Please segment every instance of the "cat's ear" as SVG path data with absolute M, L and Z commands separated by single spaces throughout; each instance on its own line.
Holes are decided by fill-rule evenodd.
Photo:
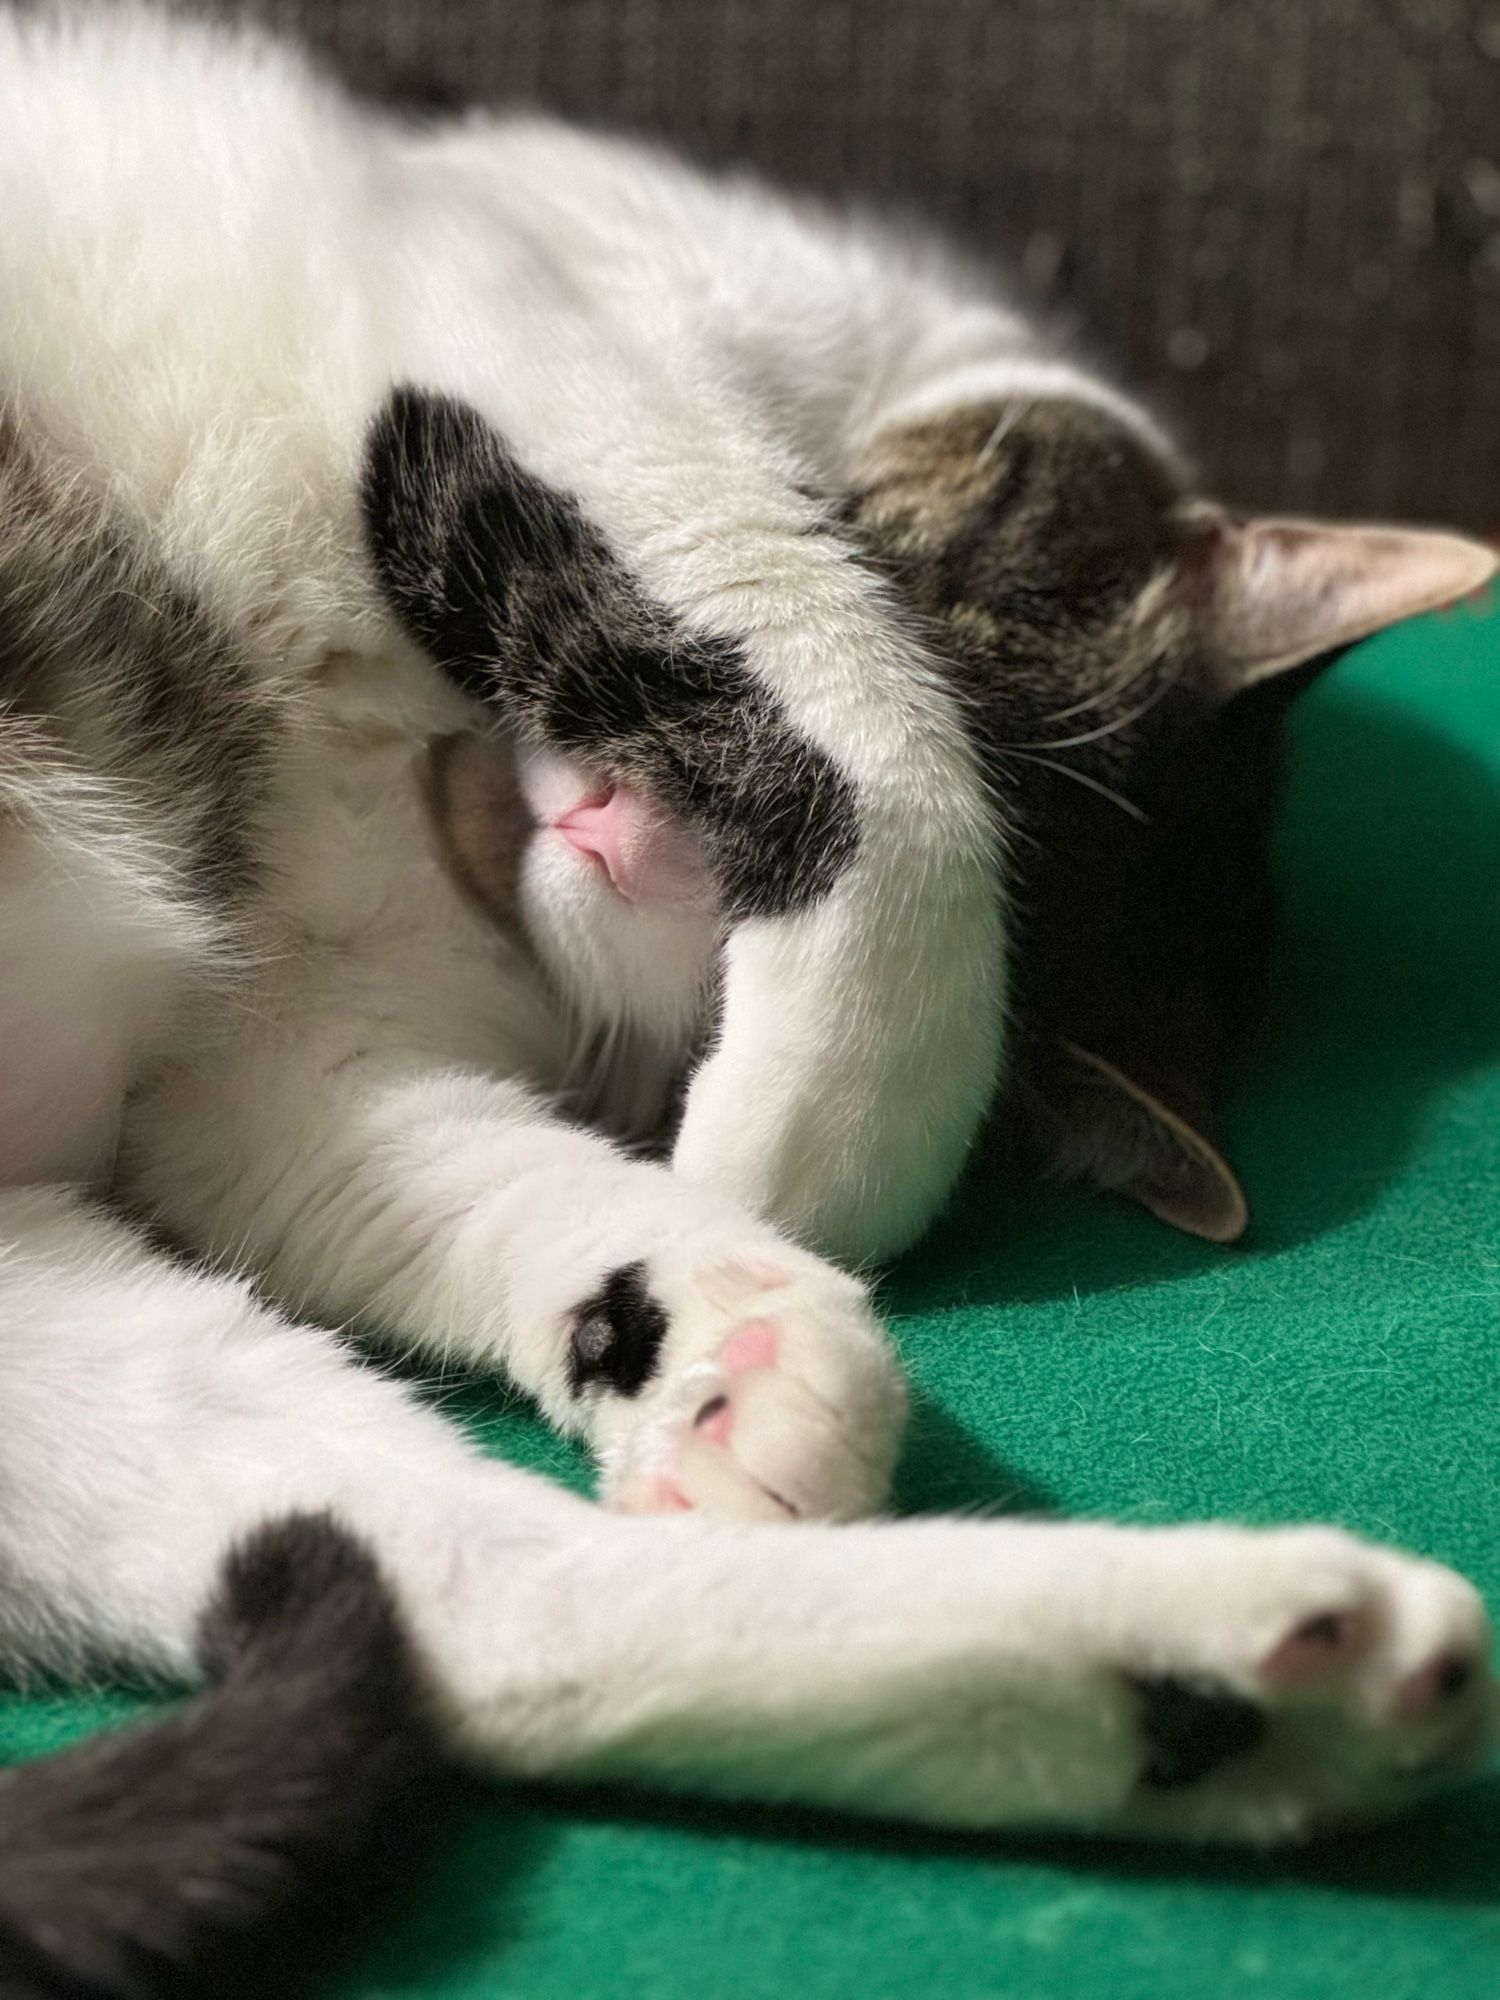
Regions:
M 1196 1124 L 1113 1063 L 1069 1041 L 1052 1037 L 1033 1043 L 1022 1060 L 1009 1110 L 1018 1127 L 1012 1135 L 1044 1170 L 1070 1180 L 1084 1180 L 1133 1198 L 1162 1220 L 1191 1235 L 1218 1243 L 1231 1243 L 1242 1234 L 1249 1220 L 1248 1202 L 1232 1167 Z
M 1210 674 L 1226 695 L 1352 643 L 1407 618 L 1454 601 L 1487 583 L 1500 567 L 1496 551 L 1457 534 L 1379 526 L 1339 525 L 1287 517 L 1237 518 L 1210 506 L 1184 510 L 1184 562 Z

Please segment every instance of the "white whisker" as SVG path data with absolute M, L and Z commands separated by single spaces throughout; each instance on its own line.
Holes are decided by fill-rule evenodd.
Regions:
M 1006 754 L 1048 769 L 1074 781 L 1113 803 L 1142 825 L 1150 824 L 1150 815 L 1134 803 L 1099 780 L 1060 761 L 1028 751 L 1013 749 Z

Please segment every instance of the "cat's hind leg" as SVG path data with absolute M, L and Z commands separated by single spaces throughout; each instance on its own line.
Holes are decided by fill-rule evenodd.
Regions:
M 484 1470 L 457 1435 L 400 1390 L 348 1356 L 330 1334 L 290 1324 L 261 1302 L 242 1280 L 192 1270 L 149 1245 L 123 1221 L 61 1187 L 0 1191 L 0 1620 L 0 1658 L 67 1674 L 113 1660 L 179 1681 L 195 1675 L 198 1622 L 228 1550 L 269 1519 L 292 1511 L 333 1513 L 380 1545 L 387 1563 L 421 1574 L 437 1519 L 450 1519 L 458 1497 Z
M 763 1531 L 688 1521 L 649 1524 L 656 1543 L 636 1556 L 643 1577 L 628 1614 L 671 1626 L 680 1648 L 682 1710 L 671 1720 L 637 1695 L 630 1743 L 583 1759 L 582 1770 L 694 1783 L 747 1796 L 777 1795 L 971 1828 L 1024 1824 L 1267 1844 L 1388 1812 L 1480 1766 L 1496 1722 L 1489 1633 L 1476 1592 L 1450 1572 L 1326 1528 L 1250 1531 L 1216 1525 L 1140 1530 L 1090 1523 L 902 1523 L 802 1529 L 777 1539 Z M 749 1657 L 765 1647 L 764 1705 L 752 1687 Z

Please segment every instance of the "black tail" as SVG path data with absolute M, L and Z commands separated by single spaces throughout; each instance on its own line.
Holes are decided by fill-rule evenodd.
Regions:
M 202 1657 L 217 1685 L 167 1720 L 99 1739 L 9 1775 L 0 1786 L 0 1993 L 10 2000 L 143 2000 L 224 1994 L 254 1979 L 263 1957 L 312 1916 L 333 1913 L 394 1831 L 409 1839 L 414 1815 L 428 1816 L 438 1766 L 423 1714 L 420 1686 L 395 1608 L 370 1556 L 328 1519 L 295 1516 L 260 1530 L 231 1556 L 202 1626 Z

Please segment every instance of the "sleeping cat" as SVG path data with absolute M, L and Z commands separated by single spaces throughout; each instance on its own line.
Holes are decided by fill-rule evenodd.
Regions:
M 1453 536 L 1235 517 L 1197 497 L 1153 421 L 937 254 L 532 118 L 413 127 L 354 105 L 277 44 L 119 10 L 0 28 L 0 966 L 0 1650 L 63 1673 L 99 1658 L 188 1683 L 200 1672 L 200 1618 L 230 1551 L 287 1510 L 329 1515 L 379 1562 L 444 1742 L 491 1769 L 643 1780 L 972 1825 L 1062 1825 L 1265 1842 L 1390 1806 L 1475 1759 L 1490 1711 L 1484 1615 L 1460 1578 L 1331 1530 L 879 1521 L 905 1399 L 856 1266 L 910 1243 L 941 1205 L 1002 1085 L 1005 1128 L 1058 1170 L 1091 1175 L 1216 1240 L 1244 1225 L 1244 1196 L 1212 1142 L 1213 1105 L 1264 973 L 1276 740 L 1287 696 L 1333 650 L 1487 579 L 1490 554 Z M 320 1325 L 505 1375 L 599 1455 L 601 1508 L 493 1462 Z

